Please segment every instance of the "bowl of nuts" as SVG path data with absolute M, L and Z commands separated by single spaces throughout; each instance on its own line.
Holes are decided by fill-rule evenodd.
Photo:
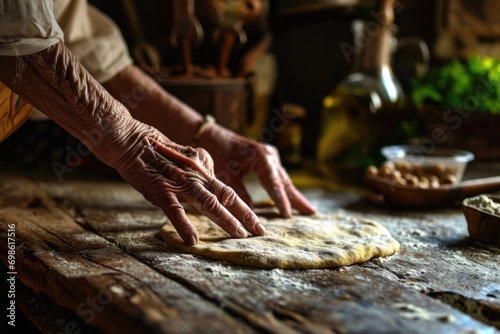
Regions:
M 468 163 L 474 159 L 474 155 L 470 152 L 461 150 L 445 148 L 436 148 L 429 150 L 425 147 L 421 145 L 397 145 L 383 147 L 381 153 L 386 157 L 387 161 L 378 171 L 379 175 L 387 174 L 390 179 L 402 185 L 425 188 L 436 188 L 445 184 L 456 184 L 462 181 L 464 173 Z
M 470 152 L 453 149 L 436 149 L 429 153 L 425 152 L 422 147 L 415 145 L 402 145 L 398 146 L 387 146 L 382 149 L 382 153 L 387 159 L 380 167 L 372 166 L 368 167 L 365 172 L 365 181 L 375 190 L 369 193 L 374 200 L 381 203 L 389 203 L 409 207 L 435 207 L 453 203 L 467 196 L 471 196 L 483 191 L 500 189 L 500 177 L 487 178 L 463 181 L 463 175 L 468 163 L 474 159 L 474 155 Z

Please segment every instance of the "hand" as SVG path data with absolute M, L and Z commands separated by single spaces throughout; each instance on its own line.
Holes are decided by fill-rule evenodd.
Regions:
M 189 245 L 195 245 L 199 239 L 198 233 L 187 217 L 181 202 L 186 202 L 191 204 L 199 211 L 208 217 L 233 237 L 238 237 L 242 238 L 247 236 L 246 229 L 255 235 L 264 235 L 265 231 L 254 212 L 237 196 L 233 189 L 225 185 L 214 177 L 213 162 L 209 154 L 204 149 L 181 146 L 170 141 L 157 130 L 142 123 L 135 121 L 127 141 L 133 143 L 129 149 L 117 149 L 114 157 L 109 157 L 114 161 L 113 166 L 118 170 L 122 177 L 152 203 L 161 208 L 176 229 L 182 239 Z
M 113 98 L 81 65 L 62 41 L 44 50 L 24 57 L 0 56 L 0 80 L 35 107 L 43 111 L 66 130 L 84 143 L 87 148 L 102 161 L 117 170 L 127 182 L 142 194 L 148 200 L 162 209 L 176 229 L 181 237 L 187 244 L 194 245 L 200 240 L 197 231 L 189 221 L 180 202 L 190 203 L 202 213 L 206 215 L 233 237 L 247 237 L 246 229 L 256 235 L 263 235 L 265 231 L 254 212 L 235 194 L 234 190 L 214 178 L 213 162 L 207 152 L 201 149 L 195 149 L 178 145 L 169 140 L 156 129 L 131 117 L 125 106 Z M 186 120 L 199 121 L 199 114 L 190 113 L 188 108 Z M 162 90 L 157 88 L 150 93 L 157 96 L 162 100 L 163 96 L 154 93 Z M 189 122 L 183 122 L 184 127 L 177 132 L 184 131 Z M 173 106 L 170 100 L 164 99 L 167 106 Z M 18 72 L 21 65 L 23 70 L 21 77 Z M 177 111 L 186 109 L 172 108 Z M 150 103 L 155 100 L 146 99 Z
M 239 197 L 251 207 L 253 202 L 244 186 L 243 179 L 246 175 L 255 172 L 258 176 L 261 183 L 275 203 L 284 217 L 291 217 L 293 207 L 301 214 L 313 214 L 317 211 L 300 192 L 296 189 L 287 173 L 281 164 L 279 153 L 275 147 L 246 138 L 216 124 L 208 126 L 204 133 L 200 136 L 199 145 L 207 150 L 214 159 L 216 177 L 235 190 Z

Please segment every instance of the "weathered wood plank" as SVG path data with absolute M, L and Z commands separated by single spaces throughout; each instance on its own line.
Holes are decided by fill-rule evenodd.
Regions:
M 401 243 L 401 249 L 398 255 L 387 259 L 376 259 L 362 266 L 373 269 L 374 274 L 382 274 L 392 280 L 443 301 L 483 322 L 500 328 L 500 248 L 475 242 L 468 237 L 466 221 L 460 208 L 453 208 L 430 211 L 400 211 L 378 208 L 361 201 L 357 198 L 351 198 L 342 204 L 348 214 L 369 216 L 385 225 Z
M 61 305 L 75 311 L 87 324 L 101 329 L 107 333 L 186 333 L 201 332 L 234 333 L 238 330 L 252 332 L 251 328 L 226 313 L 216 306 L 172 280 L 167 278 L 126 254 L 114 245 L 95 234 L 84 230 L 67 215 L 55 206 L 30 181 L 2 179 L 0 193 L 1 202 L 0 215 L 1 257 L 4 262 L 7 253 L 5 236 L 8 224 L 15 224 L 18 249 L 16 256 L 17 277 L 25 284 L 35 291 L 45 294 Z
M 15 323 L 15 327 L 10 327 L 7 333 L 25 333 L 32 334 L 49 333 L 53 334 L 72 333 L 85 334 L 89 333 L 96 334 L 102 334 L 102 332 L 94 327 L 90 327 L 74 312 L 66 308 L 60 306 L 45 295 L 36 293 L 32 290 L 20 282 L 16 280 L 15 291 L 16 312 Z M 0 290 L 6 298 L 8 289 L 6 280 L 0 283 Z M 0 260 L 0 270 L 7 272 L 8 270 Z
M 456 330 L 465 328 L 487 330 L 485 327 L 460 313 L 417 292 L 403 287 L 358 266 L 332 270 L 309 270 L 305 271 L 261 270 L 234 266 L 218 261 L 210 260 L 178 252 L 166 251 L 163 242 L 154 236 L 155 227 L 150 231 L 124 233 L 120 232 L 101 232 L 106 238 L 115 242 L 140 260 L 164 274 L 199 292 L 207 298 L 215 300 L 232 312 L 237 313 L 259 328 L 272 332 L 281 333 L 287 328 L 304 332 L 320 333 L 324 332 L 353 333 L 386 333 L 400 330 L 407 333 L 439 332 Z M 106 225 L 94 215 L 91 224 Z M 108 216 L 106 221 L 111 225 L 112 216 Z M 369 323 L 362 319 L 370 319 Z
M 57 201 L 82 225 L 96 233 L 162 275 L 168 277 L 231 314 L 242 323 L 249 326 L 236 328 L 242 333 L 260 330 L 276 333 L 297 332 L 324 333 L 379 333 L 402 332 L 411 333 L 477 331 L 492 334 L 495 330 L 444 304 L 419 292 L 418 283 L 424 282 L 423 292 L 431 292 L 430 287 L 438 287 L 433 292 L 459 291 L 452 285 L 461 280 L 446 281 L 446 274 L 427 275 L 422 269 L 437 266 L 460 254 L 451 247 L 439 257 L 426 257 L 428 252 L 440 254 L 445 245 L 455 245 L 465 238 L 463 229 L 450 233 L 450 228 L 456 225 L 457 212 L 397 213 L 359 203 L 359 194 L 314 192 L 307 195 L 325 212 L 342 211 L 379 220 L 402 242 L 403 250 L 393 257 L 340 269 L 299 271 L 265 270 L 233 266 L 226 263 L 177 252 L 166 247 L 157 234 L 158 229 L 166 221 L 161 212 L 147 203 L 126 185 L 120 182 L 66 182 L 61 185 L 48 180 L 37 185 Z M 462 270 L 470 282 L 459 286 L 460 290 L 476 293 L 486 282 L 471 274 L 477 267 L 463 266 Z M 493 262 L 495 250 L 486 249 L 487 259 L 477 265 L 488 271 L 496 268 Z M 91 252 L 85 256 L 102 261 Z M 485 300 L 492 305 L 495 314 L 495 301 Z M 420 263 L 412 257 L 423 257 Z
M 378 266 L 383 275 L 374 273 L 373 266 L 360 266 L 331 270 L 288 271 L 278 270 L 269 271 L 233 266 L 220 261 L 210 260 L 170 250 L 166 247 L 157 234 L 165 219 L 160 211 L 151 210 L 147 216 L 142 210 L 125 211 L 121 208 L 100 207 L 99 203 L 87 203 L 75 210 L 79 216 L 77 220 L 120 247 L 149 266 L 187 286 L 209 299 L 217 301 L 231 312 L 239 315 L 255 326 L 270 332 L 282 332 L 288 330 L 297 330 L 301 332 L 325 332 L 356 333 L 360 332 L 383 333 L 400 330 L 411 333 L 452 331 L 467 328 L 494 331 L 459 312 L 413 290 L 387 279 L 387 271 Z M 360 320 L 369 317 L 370 322 Z

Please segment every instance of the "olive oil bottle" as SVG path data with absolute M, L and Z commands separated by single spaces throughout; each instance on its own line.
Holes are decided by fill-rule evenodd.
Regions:
M 377 0 L 372 20 L 364 24 L 363 34 L 355 47 L 355 59 L 348 75 L 324 98 L 322 114 L 321 130 L 317 150 L 317 160 L 320 170 L 327 175 L 339 175 L 346 174 L 359 175 L 368 165 L 380 163 L 380 150 L 382 146 L 398 143 L 402 139 L 398 132 L 401 124 L 405 117 L 405 96 L 398 79 L 394 76 L 391 66 L 391 59 L 396 27 L 394 23 L 394 0 Z

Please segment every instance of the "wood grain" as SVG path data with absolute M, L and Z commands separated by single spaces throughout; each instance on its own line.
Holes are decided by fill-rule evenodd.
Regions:
M 254 333 L 451 333 L 468 330 L 495 334 L 496 319 L 500 316 L 500 280 L 497 260 L 500 250 L 472 242 L 467 238 L 466 225 L 459 209 L 432 211 L 407 211 L 397 212 L 375 207 L 360 200 L 359 193 L 331 192 L 316 190 L 304 192 L 324 212 L 341 212 L 376 220 L 386 226 L 402 245 L 401 251 L 394 256 L 344 268 L 319 270 L 264 270 L 239 266 L 184 253 L 168 248 L 158 235 L 158 230 L 167 221 L 161 211 L 147 203 L 133 190 L 121 181 L 80 178 L 76 177 L 61 184 L 49 178 L 0 175 L 0 237 L 5 237 L 6 224 L 15 222 L 20 251 L 16 255 L 18 262 L 18 278 L 33 290 L 45 294 L 57 303 L 74 311 L 87 325 L 96 327 L 106 333 L 131 333 L 136 331 L 158 333 Z M 81 312 L 87 298 L 96 298 L 100 292 L 102 298 L 110 294 L 109 302 L 87 322 L 89 315 Z M 5 262 L 5 243 L 2 241 L 1 258 Z

